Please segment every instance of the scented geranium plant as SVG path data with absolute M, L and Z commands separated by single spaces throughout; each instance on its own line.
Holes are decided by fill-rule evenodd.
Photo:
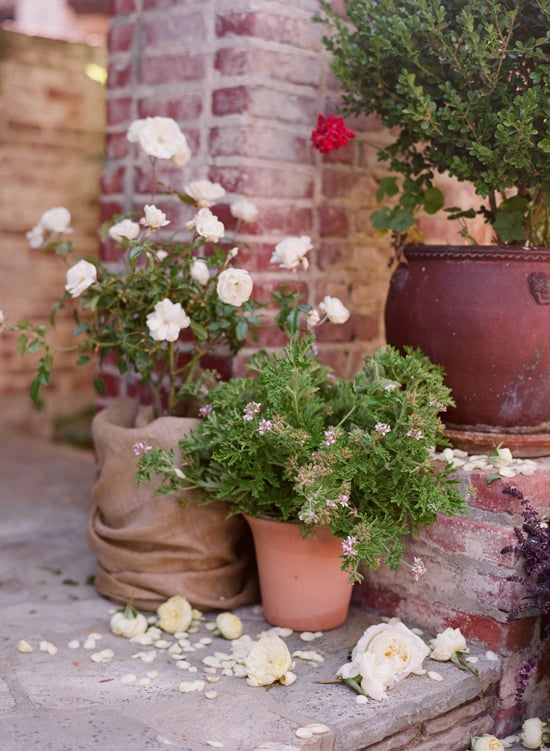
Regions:
M 288 345 L 280 352 L 259 351 L 250 358 L 248 375 L 236 377 L 207 390 L 198 383 L 189 387 L 201 402 L 202 420 L 194 431 L 180 442 L 181 463 L 174 465 L 174 453 L 149 446 L 140 459 L 138 482 L 161 476 L 161 493 L 193 488 L 204 491 L 204 502 L 229 501 L 231 513 L 265 517 L 300 524 L 305 535 L 319 525 L 327 526 L 342 542 L 342 566 L 354 581 L 361 579 L 360 563 L 374 570 L 383 560 L 395 569 L 402 559 L 408 534 L 435 521 L 438 513 L 456 514 L 466 508 L 446 465 L 434 462 L 431 449 L 439 442 L 443 428 L 438 414 L 451 402 L 450 392 L 443 382 L 442 371 L 417 350 L 402 354 L 388 346 L 365 358 L 363 367 L 349 380 L 337 377 L 317 356 L 314 331 L 325 322 L 343 323 L 349 315 L 340 301 L 326 297 L 319 309 L 301 303 L 297 297 L 283 292 L 275 296 L 280 307 L 276 323 L 288 336 Z M 410 564 L 416 576 L 422 573 L 420 560 Z
M 401 243 L 407 241 L 419 210 L 432 214 L 442 209 L 463 223 L 463 235 L 470 240 L 465 222 L 479 214 L 492 226 L 495 243 L 533 247 L 550 245 L 550 142 L 548 126 L 550 119 L 550 5 L 544 0 L 345 0 L 342 16 L 330 0 L 320 0 L 321 11 L 315 16 L 327 29 L 323 42 L 332 55 L 332 67 L 342 91 L 342 113 L 358 115 L 376 114 L 390 131 L 391 142 L 383 148 L 375 147 L 380 161 L 394 174 L 381 180 L 378 198 L 388 203 L 371 216 L 375 229 L 392 232 Z M 472 184 L 479 199 L 476 205 L 444 206 L 444 197 L 434 181 L 438 173 L 449 173 L 460 181 Z
M 205 180 L 191 181 L 181 193 L 157 181 L 157 170 L 164 164 L 182 169 L 192 157 L 186 139 L 175 120 L 161 116 L 133 121 L 126 136 L 148 157 L 152 167 L 155 192 L 142 210 L 127 216 L 116 216 L 105 230 L 122 254 L 115 271 L 95 259 L 80 258 L 74 262 L 75 248 L 71 240 L 71 215 L 65 207 L 56 207 L 45 212 L 38 223 L 28 234 L 30 245 L 47 253 L 55 253 L 67 267 L 65 291 L 53 305 L 49 324 L 37 325 L 23 320 L 13 327 L 19 332 L 18 347 L 20 353 L 39 353 L 37 373 L 31 387 L 31 395 L 36 404 L 40 402 L 42 388 L 50 382 L 56 349 L 50 343 L 57 313 L 66 306 L 71 306 L 76 321 L 74 351 L 77 364 L 81 365 L 95 360 L 100 367 L 106 357 L 112 358 L 121 373 L 135 373 L 149 393 L 156 415 L 182 413 L 182 403 L 177 393 L 181 384 L 194 378 L 205 355 L 223 346 L 236 355 L 258 323 L 256 302 L 252 298 L 253 283 L 249 271 L 233 266 L 239 250 L 226 237 L 224 225 L 209 208 L 226 194 L 221 185 Z M 155 205 L 158 195 L 171 196 L 195 208 L 194 216 L 182 227 L 175 227 L 167 214 Z M 240 196 L 229 208 L 238 221 L 254 221 L 257 213 L 254 204 Z M 99 374 L 94 384 L 100 393 L 105 389 Z

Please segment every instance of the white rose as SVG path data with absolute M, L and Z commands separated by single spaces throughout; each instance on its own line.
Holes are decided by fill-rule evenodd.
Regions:
M 186 631 L 191 624 L 193 616 L 192 607 L 185 597 L 179 595 L 175 595 L 170 598 L 159 606 L 157 610 L 157 614 L 159 618 L 158 625 L 162 630 L 168 633 L 173 634 L 179 631 Z
M 147 230 L 151 232 L 164 226 L 170 223 L 165 214 L 165 213 L 153 205 L 144 205 L 144 212 L 145 216 L 140 220 L 140 224 L 144 225 Z
M 26 233 L 27 239 L 31 248 L 38 248 L 42 246 L 44 242 L 45 238 L 45 231 L 43 227 L 38 223 L 33 229 Z
M 228 612 L 223 612 L 218 615 L 216 619 L 216 625 L 222 637 L 229 640 L 234 640 L 240 638 L 243 632 L 243 625 L 241 619 L 235 614 Z
M 546 723 L 543 722 L 537 717 L 526 719 L 522 726 L 520 739 L 523 746 L 528 749 L 539 749 L 543 742 L 543 731 L 545 728 Z
M 412 673 L 421 674 L 423 661 L 429 653 L 429 649 L 424 642 L 401 622 L 390 622 L 369 627 L 353 649 L 350 662 L 341 667 L 337 675 L 343 678 L 361 677 L 361 688 L 366 695 L 379 701 L 385 698 L 387 689 L 392 688 L 394 684 Z
M 204 285 L 208 283 L 210 276 L 208 265 L 204 261 L 199 259 L 194 261 L 191 265 L 190 272 L 191 278 L 198 282 L 199 284 Z
M 349 319 L 350 313 L 349 311 L 338 298 L 335 297 L 325 296 L 324 300 L 319 304 L 319 308 L 325 315 L 332 324 L 343 324 Z
M 62 233 L 73 232 L 70 228 L 71 216 L 69 211 L 64 207 L 55 207 L 44 212 L 38 224 L 46 231 L 58 233 Z
M 309 264 L 305 256 L 308 251 L 312 249 L 313 245 L 309 236 L 292 236 L 286 238 L 277 244 L 274 252 L 269 262 L 279 264 L 282 268 L 291 269 L 295 269 L 301 264 L 305 270 Z
M 228 268 L 221 272 L 218 278 L 217 285 L 217 293 L 221 301 L 234 306 L 239 307 L 250 298 L 253 287 L 253 282 L 248 270 Z
M 271 635 L 263 635 L 252 647 L 245 660 L 245 665 L 247 672 L 247 683 L 252 686 L 268 686 L 281 679 L 290 671 L 293 665 L 290 653 L 286 644 L 279 636 Z
M 149 331 L 152 338 L 157 341 L 166 341 L 173 342 L 177 340 L 181 329 L 186 328 L 190 326 L 190 319 L 182 308 L 180 303 L 173 303 L 167 298 L 165 298 L 156 304 L 153 312 L 148 314 L 146 320 Z
M 481 736 L 472 738 L 471 747 L 472 751 L 504 751 L 504 745 L 500 740 L 493 735 L 485 734 Z
M 218 183 L 213 183 L 208 180 L 198 180 L 190 183 L 185 186 L 184 190 L 187 195 L 192 198 L 199 207 L 208 207 L 213 205 L 221 198 L 225 195 L 225 189 Z
M 429 641 L 431 649 L 430 658 L 439 661 L 446 661 L 451 659 L 452 655 L 456 652 L 467 652 L 468 648 L 464 637 L 459 629 L 448 628 Z
M 119 242 L 125 239 L 132 240 L 138 236 L 140 229 L 140 227 L 138 223 L 126 218 L 112 225 L 109 230 L 109 236 L 115 241 Z
M 65 288 L 73 298 L 77 298 L 80 294 L 94 283 L 97 278 L 97 270 L 95 265 L 83 259 L 81 260 L 67 271 Z
M 110 627 L 113 634 L 129 639 L 135 636 L 143 634 L 147 631 L 148 625 L 147 620 L 143 614 L 137 613 L 132 608 L 130 612 L 125 611 L 118 611 L 114 613 L 110 620 Z
M 205 238 L 207 241 L 216 243 L 223 237 L 225 230 L 223 223 L 207 208 L 202 208 L 197 213 L 193 219 L 187 223 L 187 229 L 195 229 L 198 235 Z
M 246 222 L 255 222 L 258 216 L 258 210 L 255 204 L 243 196 L 241 196 L 231 203 L 230 208 L 231 214 L 236 218 Z
M 137 142 L 147 155 L 157 158 L 177 160 L 177 166 L 183 166 L 189 159 L 191 155 L 185 136 L 172 118 L 160 117 L 151 117 L 134 121 L 130 126 L 127 132 L 127 137 L 130 142 Z

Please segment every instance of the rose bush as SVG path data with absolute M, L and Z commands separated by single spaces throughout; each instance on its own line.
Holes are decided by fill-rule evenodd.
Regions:
M 100 368 L 94 385 L 101 394 L 105 389 L 101 366 L 107 357 L 117 365 L 121 374 L 132 373 L 149 395 L 156 414 L 189 414 L 190 405 L 182 403 L 177 394 L 180 385 L 194 378 L 205 356 L 223 346 L 235 355 L 261 323 L 257 315 L 258 304 L 252 299 L 253 283 L 248 270 L 233 267 L 239 249 L 228 242 L 224 225 L 211 210 L 211 206 L 223 198 L 225 191 L 220 184 L 202 180 L 187 182 L 183 194 L 157 181 L 157 171 L 165 160 L 175 167 L 184 167 L 192 157 L 186 138 L 175 121 L 160 116 L 134 120 L 127 132 L 128 141 L 137 145 L 153 167 L 153 194 L 141 211 L 125 216 L 116 215 L 104 231 L 105 237 L 115 243 L 121 260 L 116 271 L 112 264 L 101 265 L 96 259 L 81 258 L 71 265 L 67 259 L 76 251 L 69 238 L 72 232 L 70 212 L 64 206 L 46 210 L 28 236 L 30 246 L 54 253 L 67 265 L 65 292 L 53 305 L 49 324 L 37 325 L 24 320 L 9 326 L 19 333 L 17 345 L 20 353 L 39 354 L 36 377 L 31 386 L 31 398 L 40 405 L 42 390 L 51 380 L 55 351 L 51 335 L 59 309 L 71 304 L 76 321 L 74 351 L 77 365 L 97 360 Z M 174 228 L 169 210 L 176 201 L 189 205 L 196 211 L 182 229 Z M 248 199 L 238 196 L 234 210 L 242 222 L 255 218 L 257 211 Z M 169 197 L 166 207 L 157 206 L 157 192 Z

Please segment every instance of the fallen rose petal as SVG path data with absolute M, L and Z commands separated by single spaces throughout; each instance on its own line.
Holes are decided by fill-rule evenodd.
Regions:
M 34 649 L 26 640 L 20 640 L 17 645 L 17 651 L 21 653 L 31 653 L 35 650 Z
M 330 732 L 330 728 L 326 725 L 321 723 L 308 723 L 305 727 L 311 730 L 313 734 L 322 734 Z

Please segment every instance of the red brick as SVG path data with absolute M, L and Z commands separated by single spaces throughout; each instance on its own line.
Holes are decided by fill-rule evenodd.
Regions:
M 104 169 L 102 174 L 101 187 L 102 192 L 107 194 L 122 193 L 124 189 L 124 178 L 127 170 L 122 166 L 108 165 Z
M 171 117 L 178 122 L 193 121 L 200 117 L 203 111 L 204 103 L 204 97 L 202 93 L 196 92 L 183 91 L 176 96 L 160 95 L 154 94 L 139 99 L 138 104 L 138 113 L 141 118 L 157 116 Z M 187 129 L 183 129 L 189 142 L 190 135 Z M 195 138 L 195 143 L 198 142 L 198 136 L 194 128 Z
M 121 61 L 112 60 L 109 64 L 108 69 L 108 86 L 109 90 L 126 87 L 130 84 L 133 70 L 133 63 L 127 60 Z
M 136 0 L 111 0 L 111 16 L 121 16 L 125 14 L 129 14 L 136 11 Z
M 129 152 L 130 146 L 126 136 L 126 127 L 123 132 L 107 134 L 106 139 L 106 152 L 107 158 L 116 159 L 124 158 Z
M 161 48 L 166 45 L 176 42 L 184 48 L 188 46 L 189 41 L 204 39 L 206 36 L 206 32 L 203 15 L 199 13 L 178 14 L 173 13 L 163 16 L 157 16 L 153 19 L 145 22 L 141 29 L 147 49 Z
M 422 530 L 422 538 L 437 546 L 444 554 L 453 553 L 458 553 L 468 556 L 476 561 L 489 561 L 508 568 L 514 568 L 517 562 L 515 556 L 511 555 L 504 556 L 501 552 L 504 547 L 517 541 L 512 528 L 500 525 L 484 523 L 465 518 L 440 515 L 436 524 Z
M 118 125 L 122 124 L 129 125 L 131 120 L 132 106 L 132 98 L 127 97 L 109 99 L 107 103 L 107 114 L 109 122 L 114 125 Z
M 223 116 L 231 114 L 239 114 L 246 111 L 249 100 L 249 89 L 245 86 L 235 86 L 235 87 L 219 89 L 213 92 L 212 107 L 212 114 L 219 116 Z
M 125 22 L 118 19 L 114 19 L 110 27 L 108 35 L 108 49 L 111 54 L 128 51 L 131 47 L 136 33 L 136 24 L 132 21 Z
M 313 193 L 313 182 L 310 173 L 297 171 L 292 172 L 285 168 L 281 168 L 269 166 L 247 166 L 241 167 L 213 167 L 210 171 L 210 179 L 223 185 L 227 192 L 257 197 L 282 198 L 287 200 L 298 199 L 310 199 Z
M 459 473 L 459 477 L 465 476 L 475 490 L 469 499 L 470 505 L 489 511 L 506 512 L 514 514 L 520 514 L 523 508 L 520 500 L 508 494 L 502 492 L 505 487 L 513 487 L 518 489 L 531 503 L 539 511 L 550 511 L 550 467 L 547 460 L 538 460 L 539 467 L 532 476 L 518 475 L 512 478 L 504 478 L 488 484 L 487 480 L 488 472 L 474 471 L 470 473 Z
M 305 19 L 294 18 L 291 16 L 275 15 L 264 10 L 260 12 L 243 12 L 233 11 L 225 14 L 219 13 L 216 18 L 216 33 L 217 37 L 239 36 L 250 37 L 290 44 L 296 47 L 308 48 L 311 44 L 311 22 L 309 18 Z
M 232 156 L 243 157 L 250 156 L 261 159 L 291 162 L 295 164 L 307 164 L 312 162 L 312 152 L 308 140 L 281 129 L 233 126 L 233 127 L 214 128 L 210 131 L 209 140 L 209 153 L 212 157 L 219 156 Z
M 325 205 L 320 207 L 319 211 L 320 233 L 321 237 L 333 236 L 340 237 L 346 236 L 349 231 L 349 224 L 347 212 L 344 208 L 331 205 Z
M 243 48 L 223 48 L 216 51 L 214 66 L 221 74 L 229 76 L 241 75 L 247 72 L 249 67 L 249 51 Z
M 149 55 L 143 57 L 139 78 L 139 83 L 147 85 L 162 84 L 186 81 L 203 81 L 205 76 L 205 55 L 200 53 L 186 53 L 182 52 L 177 54 L 168 54 L 155 56 Z

